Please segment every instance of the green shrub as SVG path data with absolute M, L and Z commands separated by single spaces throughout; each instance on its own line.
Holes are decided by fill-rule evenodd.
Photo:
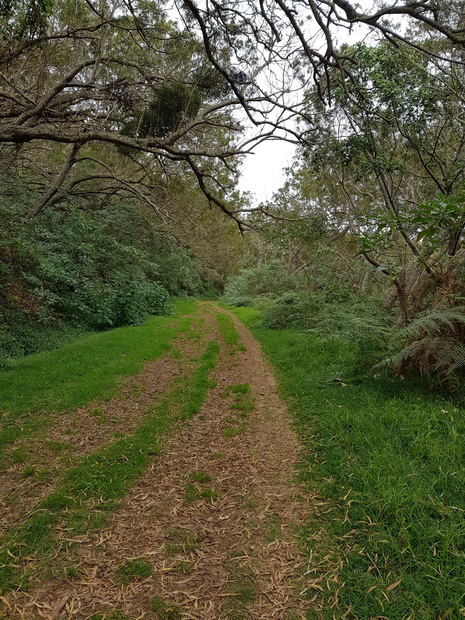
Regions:
M 284 264 L 277 259 L 268 263 L 259 265 L 256 267 L 244 270 L 238 275 L 229 279 L 225 286 L 224 297 L 225 303 L 235 306 L 243 306 L 252 305 L 256 299 L 263 296 L 272 297 L 279 296 L 285 292 L 296 291 L 303 287 L 303 281 L 301 277 L 290 272 Z
M 119 584 L 123 585 L 127 585 L 132 581 L 138 580 L 140 578 L 148 578 L 152 573 L 152 566 L 148 561 L 143 558 L 135 558 L 119 568 L 116 574 L 116 579 Z
M 311 321 L 311 317 L 317 305 L 308 293 L 300 292 L 287 292 L 274 299 L 261 300 L 257 305 L 262 310 L 262 326 L 273 329 L 283 329 L 287 327 L 308 327 Z
M 32 191 L 6 180 L 2 180 L 0 195 L 0 217 L 2 224 L 0 231 L 0 364 L 4 365 L 8 359 L 55 347 L 65 340 L 84 332 L 128 325 L 140 325 L 148 314 L 162 315 L 170 312 L 169 295 L 199 294 L 205 289 L 200 266 L 184 248 L 160 235 L 140 213 L 136 204 L 122 202 L 105 209 L 96 204 L 93 209 L 85 209 L 75 200 L 62 205 L 60 210 L 47 209 L 32 221 L 24 216 L 38 200 Z

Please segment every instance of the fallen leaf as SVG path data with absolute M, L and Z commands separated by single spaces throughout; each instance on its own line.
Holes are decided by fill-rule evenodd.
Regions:
M 400 580 L 394 583 L 387 587 L 387 591 L 391 591 L 397 587 L 401 582 L 402 581 L 400 578 Z

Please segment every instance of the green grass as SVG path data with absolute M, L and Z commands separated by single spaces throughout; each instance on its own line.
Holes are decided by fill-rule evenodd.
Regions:
M 224 428 L 221 432 L 225 437 L 227 437 L 231 438 L 243 433 L 246 429 L 246 424 L 244 423 L 239 423 L 235 420 L 234 423 L 229 425 Z
M 24 588 L 28 586 L 29 574 L 43 569 L 56 554 L 57 543 L 52 529 L 59 524 L 75 534 L 103 527 L 109 515 L 117 506 L 119 501 L 127 492 L 136 478 L 147 467 L 150 457 L 160 452 L 162 448 L 161 436 L 172 424 L 175 419 L 185 420 L 199 410 L 208 390 L 208 374 L 215 367 L 219 345 L 215 342 L 210 342 L 199 360 L 199 365 L 190 379 L 185 379 L 183 388 L 178 387 L 148 413 L 134 433 L 110 444 L 98 452 L 90 455 L 68 471 L 62 484 L 36 507 L 36 511 L 20 526 L 6 537 L 3 549 L 0 553 L 0 595 L 15 587 Z M 25 558 L 34 556 L 38 560 L 36 569 L 31 561 L 27 563 L 24 570 L 21 563 Z M 200 492 L 200 498 L 214 499 L 212 490 L 205 489 Z
M 346 617 L 362 619 L 381 616 L 392 619 L 429 620 L 462 618 L 465 605 L 465 409 L 452 401 L 429 392 L 419 382 L 397 381 L 381 376 L 355 377 L 355 350 L 345 341 L 320 342 L 311 334 L 292 330 L 272 331 L 257 326 L 257 313 L 247 308 L 238 308 L 233 311 L 250 326 L 277 371 L 282 393 L 288 401 L 304 447 L 301 478 L 317 495 L 326 499 L 326 504 L 304 530 L 303 537 L 316 567 L 320 561 L 322 571 L 330 571 L 339 558 L 343 558 L 342 569 L 336 580 L 325 579 L 325 589 L 320 595 L 324 611 L 308 618 Z M 339 604 L 337 610 L 331 609 L 329 598 L 337 593 Z M 315 534 L 322 530 L 327 533 L 323 539 Z M 330 380 L 341 377 L 343 383 Z
M 219 344 L 215 341 L 210 341 L 205 352 L 200 359 L 200 364 L 195 372 L 192 380 L 189 385 L 188 391 L 189 395 L 182 412 L 182 416 L 186 419 L 199 412 L 204 401 L 207 391 L 214 386 L 209 377 L 210 372 L 215 368 L 217 362 L 219 351 Z
M 167 603 L 164 599 L 158 596 L 156 596 L 151 598 L 150 603 L 150 610 L 156 614 L 157 619 L 164 620 L 176 620 L 181 617 L 181 608 L 176 605 L 171 603 Z
M 238 350 L 245 351 L 245 347 L 241 343 L 240 337 L 233 320 L 230 316 L 221 312 L 215 312 L 215 316 L 222 336 L 227 346 L 230 347 L 230 353 L 235 354 Z
M 230 409 L 234 410 L 239 411 L 239 415 L 244 416 L 242 417 L 247 417 L 248 413 L 252 412 L 255 408 L 255 402 L 253 398 L 249 397 L 250 398 L 236 398 L 234 402 L 230 405 Z
M 205 488 L 200 488 L 192 483 L 187 483 L 185 489 L 184 497 L 186 504 L 191 504 L 202 499 L 209 501 L 215 501 L 218 497 L 218 493 L 215 491 L 207 487 Z
M 280 539 L 281 535 L 281 522 L 279 516 L 275 514 L 272 514 L 269 519 L 267 539 L 268 542 L 272 542 Z
M 82 406 L 97 398 L 106 399 L 113 394 L 122 377 L 136 374 L 147 361 L 156 359 L 169 349 L 171 340 L 182 330 L 188 328 L 191 318 L 151 317 L 142 327 L 126 327 L 90 335 L 67 344 L 59 349 L 36 354 L 13 361 L 8 370 L 0 370 L 0 422 L 0 448 L 34 432 L 49 423 L 52 415 Z M 178 312 L 191 305 L 183 302 L 178 305 Z
M 247 608 L 256 600 L 257 594 L 256 585 L 253 578 L 253 575 L 249 569 L 239 566 L 234 566 L 229 575 L 228 586 L 231 595 L 226 599 L 227 615 L 228 620 L 246 620 L 250 615 Z
M 236 385 L 230 386 L 228 389 L 229 393 L 234 394 L 247 394 L 250 392 L 250 388 L 249 384 L 238 384 Z
M 195 482 L 204 483 L 210 482 L 212 478 L 211 475 L 205 473 L 200 471 L 195 470 L 189 473 L 189 478 Z
M 139 579 L 140 578 L 146 578 L 151 576 L 152 572 L 152 564 L 143 558 L 135 558 L 119 568 L 116 573 L 116 582 L 122 585 L 127 585 L 131 582 Z
M 250 389 L 249 384 L 236 384 L 228 387 L 219 394 L 223 397 L 233 395 L 233 401 L 230 407 L 231 410 L 238 411 L 241 417 L 247 417 L 248 413 L 252 412 L 255 408 L 255 402 L 252 396 L 248 396 Z
M 249 396 L 250 390 L 249 384 L 239 384 L 229 386 L 220 393 L 220 396 L 225 397 L 233 396 L 233 402 L 228 406 L 231 411 L 231 415 L 225 416 L 222 421 L 226 423 L 225 429 L 224 427 L 221 432 L 224 436 L 232 438 L 242 433 L 246 430 L 247 426 L 246 418 L 248 418 L 248 414 L 252 412 L 255 408 L 255 402 L 253 398 Z

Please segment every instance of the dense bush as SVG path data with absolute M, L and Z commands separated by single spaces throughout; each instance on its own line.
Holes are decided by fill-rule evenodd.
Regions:
M 5 357 L 22 355 L 53 346 L 74 334 L 86 331 L 142 323 L 146 314 L 163 314 L 169 311 L 169 295 L 196 294 L 202 291 L 203 284 L 198 266 L 187 251 L 153 231 L 134 204 L 120 203 L 104 210 L 97 205 L 93 210 L 84 210 L 72 203 L 61 205 L 60 210 L 48 209 L 32 221 L 25 216 L 36 198 L 33 192 L 4 183 L 0 197 L 0 216 L 2 223 L 0 237 L 0 356 Z
M 277 260 L 268 264 L 246 270 L 228 282 L 225 291 L 224 300 L 231 305 L 252 305 L 260 309 L 262 326 L 273 329 L 298 328 L 313 332 L 320 340 L 331 340 L 341 338 L 351 341 L 356 351 L 356 365 L 360 368 L 372 367 L 385 351 L 393 317 L 383 309 L 379 300 L 371 296 L 354 294 L 349 285 L 329 276 L 326 271 L 321 278 L 314 278 L 312 291 L 301 277 L 289 275 L 285 266 Z
M 284 264 L 277 260 L 267 263 L 261 264 L 256 267 L 244 270 L 240 274 L 229 279 L 226 284 L 224 292 L 224 299 L 225 303 L 235 306 L 245 306 L 254 304 L 257 299 L 264 296 L 268 298 L 278 297 L 284 293 L 294 291 L 298 291 L 303 285 L 303 281 L 301 277 L 290 272 Z
M 283 329 L 287 327 L 309 327 L 312 322 L 312 316 L 316 308 L 315 301 L 309 293 L 298 291 L 284 293 L 274 298 L 265 298 L 256 301 L 256 306 L 261 310 L 263 327 L 274 329 Z

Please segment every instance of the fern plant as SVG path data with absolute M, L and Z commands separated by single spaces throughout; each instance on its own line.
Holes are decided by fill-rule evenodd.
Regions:
M 377 365 L 390 368 L 397 374 L 418 373 L 424 376 L 434 377 L 451 385 L 457 384 L 460 374 L 465 370 L 465 305 L 454 307 L 438 308 L 428 312 L 414 320 L 407 326 L 397 331 L 392 341 L 391 354 Z

